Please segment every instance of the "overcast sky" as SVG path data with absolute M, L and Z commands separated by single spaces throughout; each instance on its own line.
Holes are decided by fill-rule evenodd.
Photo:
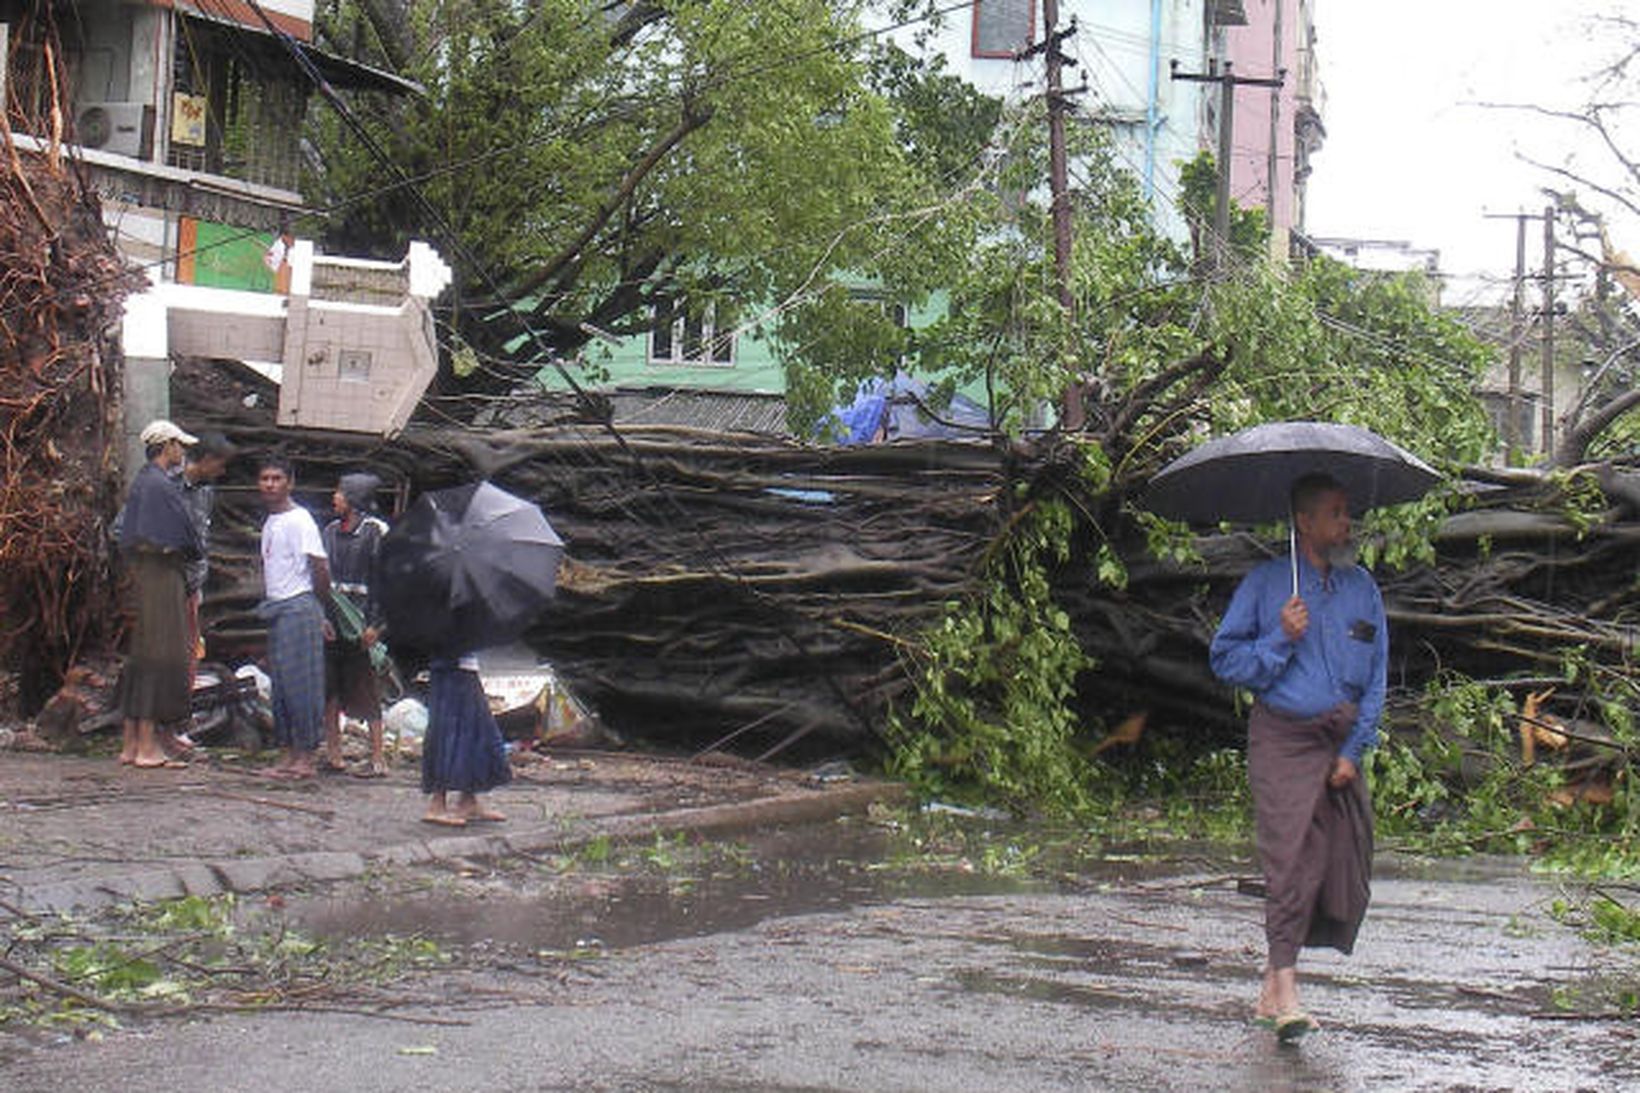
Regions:
M 1312 235 L 1397 239 L 1440 250 L 1442 269 L 1456 275 L 1447 302 L 1458 303 L 1484 290 L 1476 273 L 1506 277 L 1514 267 L 1514 224 L 1484 219 L 1483 214 L 1542 209 L 1544 185 L 1566 185 L 1520 161 L 1517 151 L 1554 164 L 1579 156 L 1609 180 L 1615 176 L 1584 135 L 1571 125 L 1476 105 L 1482 102 L 1530 103 L 1574 109 L 1590 96 L 1584 77 L 1615 55 L 1619 41 L 1591 20 L 1595 14 L 1636 9 L 1632 0 L 1317 0 L 1319 66 L 1327 97 L 1324 114 L 1328 138 L 1313 162 L 1306 227 Z M 1640 254 L 1640 224 L 1612 221 L 1614 243 Z M 1540 230 L 1530 237 L 1528 264 L 1538 262 Z

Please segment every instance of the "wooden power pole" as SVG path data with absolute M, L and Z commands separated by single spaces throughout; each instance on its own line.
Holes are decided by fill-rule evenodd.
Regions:
M 1059 48 L 1061 38 L 1075 33 L 1074 22 L 1062 35 L 1057 31 L 1058 0 L 1041 0 L 1045 35 L 1041 47 L 1044 51 L 1049 135 L 1051 208 L 1053 228 L 1055 268 L 1060 303 L 1069 316 L 1075 310 L 1071 284 L 1072 223 L 1068 189 L 1068 164 L 1065 125 L 1066 101 L 1063 85 L 1063 67 L 1067 59 Z
M 1270 110 L 1266 175 L 1266 197 L 1272 241 L 1272 260 L 1280 261 L 1286 257 L 1276 247 L 1285 241 L 1275 229 L 1277 222 L 1276 211 L 1280 174 L 1281 91 L 1278 86 L 1270 91 Z M 1283 0 L 1274 0 L 1271 69 L 1284 72 L 1285 49 Z
M 1522 350 L 1525 334 L 1524 289 L 1526 277 L 1526 225 L 1533 215 L 1519 212 L 1514 214 L 1485 214 L 1485 219 L 1513 219 L 1516 223 L 1515 269 L 1512 294 L 1507 383 L 1506 410 L 1503 430 L 1507 463 L 1514 464 L 1523 450 L 1522 423 Z
M 1066 65 L 1076 63 L 1062 53 L 1061 42 L 1077 33 L 1074 20 L 1064 30 L 1058 29 L 1058 0 L 1042 0 L 1041 7 L 1044 38 L 1019 54 L 1023 59 L 1041 51 L 1044 57 L 1050 157 L 1049 172 L 1055 277 L 1058 298 L 1068 323 L 1075 316 L 1075 300 L 1072 285 L 1072 213 L 1068 183 L 1068 157 L 1065 124 L 1069 93 L 1063 86 L 1063 70 Z M 1072 381 L 1062 395 L 1061 423 L 1067 430 L 1083 428 L 1086 418 L 1080 384 Z
M 1237 86 L 1256 86 L 1279 90 L 1284 83 L 1285 69 L 1279 70 L 1274 78 L 1239 77 L 1234 75 L 1231 62 L 1210 61 L 1208 73 L 1180 73 L 1176 59 L 1170 69 L 1171 79 L 1191 82 L 1216 83 L 1220 85 L 1220 105 L 1218 123 L 1217 187 L 1214 213 L 1213 244 L 1214 265 L 1222 267 L 1228 249 L 1230 229 L 1230 190 L 1234 127 L 1234 94 Z
M 1554 364 L 1555 288 L 1555 209 L 1552 205 L 1545 208 L 1543 215 L 1542 327 L 1540 343 L 1540 354 L 1542 405 L 1541 409 L 1542 453 L 1547 458 L 1552 458 L 1556 439 L 1555 388 Z

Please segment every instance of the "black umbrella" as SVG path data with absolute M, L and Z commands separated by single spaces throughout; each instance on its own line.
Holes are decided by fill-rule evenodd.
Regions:
M 530 625 L 553 595 L 563 544 L 538 507 L 485 481 L 424 493 L 382 541 L 380 560 L 380 597 L 392 640 L 435 652 L 461 654 L 514 640 Z
M 1417 457 L 1367 429 L 1350 425 L 1302 421 L 1268 423 L 1209 441 L 1169 464 L 1150 481 L 1141 501 L 1157 514 L 1195 524 L 1272 522 L 1288 517 L 1291 484 L 1308 473 L 1325 473 L 1342 483 L 1355 515 L 1377 507 L 1417 500 L 1440 481 L 1440 475 Z

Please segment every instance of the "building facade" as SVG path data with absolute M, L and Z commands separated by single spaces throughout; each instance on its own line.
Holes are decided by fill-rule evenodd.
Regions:
M 0 19 L 8 30 L 8 122 L 21 147 L 44 147 L 52 132 L 54 111 L 61 120 L 61 140 L 74 146 L 103 201 L 106 219 L 123 254 L 153 270 L 159 280 L 271 291 L 272 282 L 260 259 L 282 220 L 302 211 L 300 134 L 313 80 L 291 56 L 292 42 L 335 87 L 369 87 L 404 93 L 415 85 L 313 48 L 314 0 L 120 0 L 0 0 Z M 44 48 L 53 36 L 62 44 L 60 59 Z
M 274 240 L 281 226 L 303 211 L 301 129 L 316 72 L 334 86 L 410 92 L 415 85 L 313 48 L 314 0 L 0 0 L 9 127 L 18 149 L 46 154 L 68 145 L 101 198 L 104 217 L 117 249 L 145 272 L 154 287 L 127 300 L 124 334 L 128 464 L 141 464 L 137 433 L 150 417 L 168 416 L 170 359 L 181 354 L 238 360 L 281 380 L 280 424 L 388 433 L 401 429 L 435 371 L 438 353 L 429 308 L 449 281 L 449 270 L 425 244 L 413 244 L 404 262 L 373 262 L 316 256 L 310 244 Z
M 1270 222 L 1272 258 L 1285 260 L 1293 233 L 1305 229 L 1305 185 L 1311 170 L 1310 159 L 1324 141 L 1324 93 L 1316 64 L 1315 0 L 1237 0 L 1234 13 L 1226 11 L 1217 28 L 1215 53 L 1231 65 L 1232 75 L 1261 78 L 1282 77 L 1279 89 L 1251 86 L 1235 88 L 1230 174 L 1232 199 L 1243 207 L 1265 209 Z M 1212 106 L 1215 128 L 1219 123 L 1217 105 Z

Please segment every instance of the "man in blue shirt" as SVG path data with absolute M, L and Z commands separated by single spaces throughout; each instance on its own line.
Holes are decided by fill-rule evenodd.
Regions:
M 1291 499 L 1296 534 L 1295 557 L 1270 560 L 1250 572 L 1237 589 L 1210 648 L 1212 671 L 1226 683 L 1252 691 L 1256 699 L 1249 723 L 1248 768 L 1255 810 L 1257 844 L 1266 882 L 1267 962 L 1255 1017 L 1275 1025 L 1283 1039 L 1295 1038 L 1318 1026 L 1299 1006 L 1295 969 L 1299 947 L 1320 945 L 1350 952 L 1366 907 L 1372 847 L 1371 812 L 1360 768 L 1364 752 L 1375 744 L 1386 688 L 1387 628 L 1380 592 L 1370 575 L 1352 561 L 1349 506 L 1344 489 L 1329 476 L 1313 474 L 1294 482 Z
M 205 544 L 190 515 L 174 473 L 183 463 L 185 450 L 197 441 L 169 420 L 155 420 L 140 433 L 148 460 L 134 477 L 116 535 L 130 571 L 134 612 L 129 653 L 119 684 L 120 705 L 125 719 L 120 763 L 141 768 L 172 766 L 161 745 L 156 727 L 186 719 L 190 714 L 189 666 L 193 650 L 189 644 L 185 566 L 204 556 Z

